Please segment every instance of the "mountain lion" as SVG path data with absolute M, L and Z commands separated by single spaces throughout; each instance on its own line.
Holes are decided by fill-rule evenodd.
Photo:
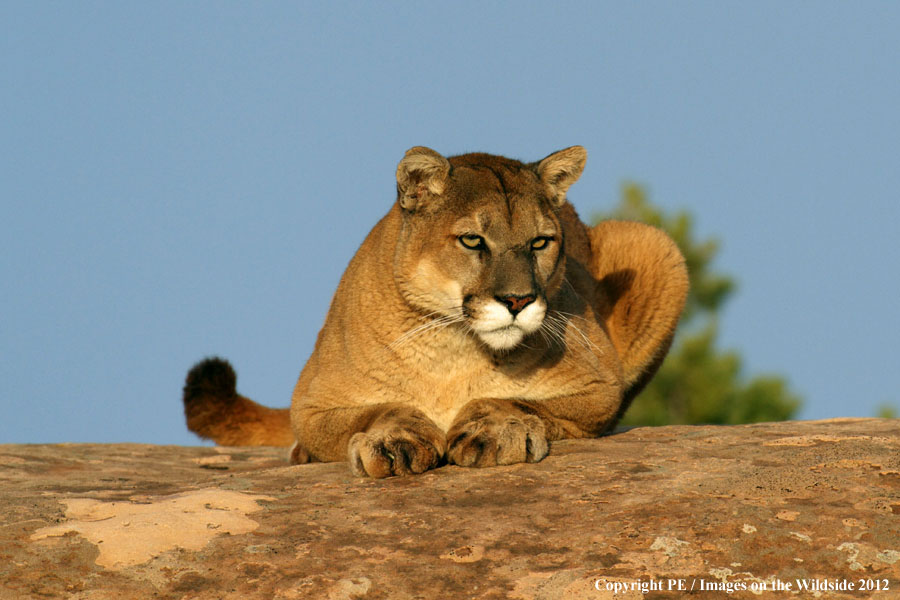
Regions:
M 684 259 L 672 239 L 653 227 L 631 222 L 607 221 L 591 228 L 582 223 L 565 195 L 582 172 L 587 156 L 582 146 L 572 146 L 532 164 L 479 152 L 447 158 L 426 147 L 411 148 L 397 166 L 397 201 L 366 238 L 341 279 L 313 351 L 296 384 L 290 409 L 269 409 L 237 394 L 235 372 L 223 359 L 206 359 L 189 372 L 183 394 L 188 427 L 199 435 L 225 445 L 290 445 L 293 463 L 348 460 L 355 474 L 377 478 L 423 472 L 446 463 L 474 467 L 541 461 L 555 439 L 595 437 L 612 428 L 657 369 L 668 349 L 689 288 Z

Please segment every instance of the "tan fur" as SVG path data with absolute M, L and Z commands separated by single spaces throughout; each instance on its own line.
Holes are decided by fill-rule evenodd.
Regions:
M 576 145 L 530 165 L 485 153 L 446 158 L 425 147 L 409 149 L 397 169 L 398 201 L 369 234 L 342 277 L 314 350 L 295 387 L 290 414 L 293 462 L 349 460 L 355 473 L 375 477 L 422 472 L 446 462 L 470 467 L 542 460 L 554 439 L 597 436 L 612 427 L 660 364 L 668 348 L 689 287 L 684 261 L 675 244 L 661 231 L 642 224 L 610 221 L 586 228 L 566 199 L 566 192 L 582 173 L 587 153 Z M 214 417 L 214 393 L 189 426 L 221 443 L 284 443 L 285 417 L 280 414 L 252 415 L 257 426 L 248 428 L 248 436 L 217 437 L 217 429 L 234 433 L 241 417 Z M 262 423 L 279 434 L 270 438 L 257 434 Z M 239 411 L 249 411 L 248 406 L 240 396 Z

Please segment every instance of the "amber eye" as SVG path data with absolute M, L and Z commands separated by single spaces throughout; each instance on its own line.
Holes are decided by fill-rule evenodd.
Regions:
M 483 238 L 480 236 L 472 234 L 467 234 L 458 237 L 461 244 L 465 247 L 469 249 L 480 249 L 484 248 L 485 243 Z
M 531 250 L 541 250 L 546 248 L 552 240 L 552 238 L 546 237 L 539 237 L 534 239 L 531 243 Z

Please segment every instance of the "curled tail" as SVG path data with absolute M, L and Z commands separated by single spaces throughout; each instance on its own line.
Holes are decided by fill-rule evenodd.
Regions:
M 689 279 L 684 258 L 674 241 L 661 230 L 639 223 L 620 221 L 604 221 L 592 228 L 590 234 L 594 262 L 591 266 L 598 283 L 598 309 L 622 361 L 626 387 L 620 417 L 631 401 L 651 379 L 661 364 L 669 348 L 689 290 Z
M 287 447 L 295 442 L 290 425 L 289 410 L 264 407 L 236 393 L 236 373 L 227 361 L 217 358 L 208 358 L 195 365 L 188 373 L 183 391 L 183 399 L 188 429 L 205 439 L 209 439 L 220 445 L 238 446 L 245 445 L 280 446 Z

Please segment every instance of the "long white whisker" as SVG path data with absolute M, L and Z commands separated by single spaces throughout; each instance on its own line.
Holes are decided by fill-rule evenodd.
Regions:
M 540 335 L 542 339 L 548 346 L 552 346 L 557 340 L 553 339 L 548 332 L 548 327 L 545 327 L 546 323 L 546 320 L 542 325 L 537 331 L 539 335 Z
M 410 341 L 415 337 L 424 333 L 430 330 L 437 330 L 449 326 L 450 324 L 463 321 L 464 317 L 461 315 L 443 315 L 437 318 L 428 320 L 427 322 L 415 327 L 403 334 L 391 343 L 387 348 L 395 349 Z M 432 314 L 440 314 L 438 313 L 429 313 Z
M 430 321 L 411 330 L 401 337 L 398 341 L 401 341 L 429 330 L 434 329 L 456 320 L 454 317 L 444 316 Z
M 592 341 L 589 338 L 580 328 L 573 323 L 570 323 L 575 332 L 579 335 L 586 349 L 595 351 L 599 354 L 603 354 L 603 350 L 599 347 Z
M 558 317 L 548 313 L 543 322 L 541 328 L 538 330 L 544 338 L 550 345 L 557 344 L 564 348 L 565 347 L 564 330 L 564 325 L 560 322 Z
M 562 329 L 562 336 L 564 337 L 564 332 L 569 326 L 578 335 L 574 338 L 577 343 L 588 351 L 602 354 L 605 352 L 591 340 L 584 332 L 584 331 L 573 322 L 574 318 L 586 322 L 586 319 L 578 315 L 557 310 L 548 311 L 547 319 L 552 323 L 551 327 L 557 328 L 557 330 Z
M 554 309 L 549 313 L 553 313 L 558 318 L 562 317 L 566 317 L 569 319 L 577 319 L 584 322 L 587 322 L 587 319 L 580 315 Z
M 545 319 L 545 325 L 544 329 L 548 332 L 555 342 L 559 343 L 564 346 L 564 329 L 559 322 L 549 319 Z

